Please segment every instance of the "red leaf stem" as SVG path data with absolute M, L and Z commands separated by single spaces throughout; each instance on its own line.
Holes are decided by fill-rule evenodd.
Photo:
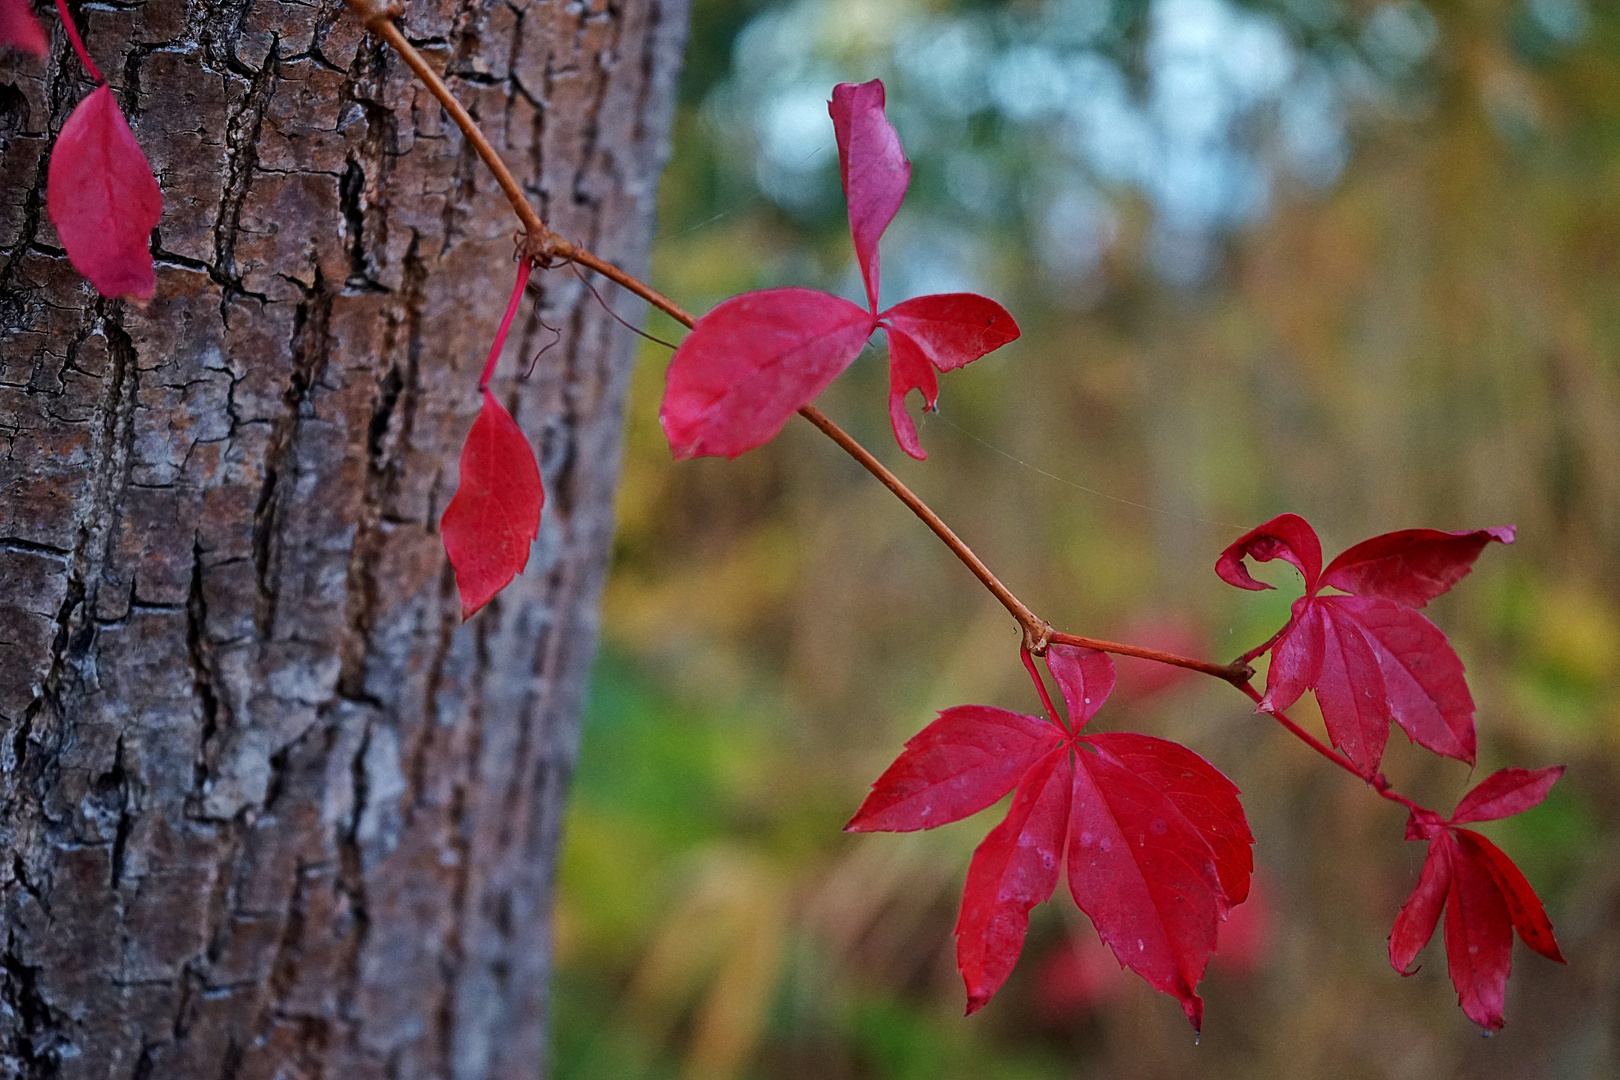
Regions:
M 533 261 L 525 258 L 520 260 L 518 273 L 508 305 L 492 344 L 488 357 L 479 378 L 478 388 L 481 392 L 486 389 L 492 377 L 531 274 Z
M 1032 679 L 1045 709 L 1048 718 L 1057 726 L 1067 732 L 1068 728 L 1063 722 L 1054 706 L 1029 650 L 1021 645 L 1020 650 L 1021 660 Z
M 76 25 L 68 10 L 65 0 L 55 0 L 55 5 L 74 49 L 81 63 L 94 81 L 98 83 L 105 83 L 105 78 L 90 57 Z

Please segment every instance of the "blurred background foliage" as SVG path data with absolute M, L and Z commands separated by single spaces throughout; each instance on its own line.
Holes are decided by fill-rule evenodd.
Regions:
M 746 289 L 793 283 L 858 295 L 825 103 L 834 83 L 882 76 L 915 179 L 884 245 L 885 299 L 972 287 L 1002 300 L 1025 328 L 1022 340 L 942 380 L 941 409 L 920 422 L 927 463 L 901 456 L 888 431 L 880 344 L 818 402 L 912 483 L 1027 602 L 1060 628 L 1231 658 L 1282 624 L 1299 579 L 1276 572 L 1277 592 L 1241 595 L 1211 574 L 1214 556 L 1243 529 L 1287 509 L 1314 522 L 1329 553 L 1391 528 L 1520 525 L 1520 542 L 1486 552 L 1472 578 L 1430 609 L 1468 664 L 1481 735 L 1480 775 L 1503 764 L 1572 766 L 1545 806 L 1491 830 L 1543 894 L 1572 965 L 1562 969 L 1518 947 L 1504 1033 L 1483 1041 L 1456 1007 L 1437 939 L 1410 980 L 1389 970 L 1384 942 L 1424 851 L 1401 840 L 1403 817 L 1258 716 L 1227 686 L 1131 667 L 1097 722 L 1185 741 L 1239 783 L 1257 839 L 1258 894 L 1232 918 L 1207 981 L 1204 1045 L 1195 1048 L 1177 1004 L 1121 974 L 1067 898 L 1037 910 L 1022 963 L 994 1004 L 966 1021 L 950 933 L 970 852 L 1001 810 L 929 834 L 848 836 L 838 830 L 900 745 L 944 706 L 973 702 L 1035 712 L 1012 621 L 905 509 L 805 423 L 739 460 L 673 464 L 655 419 L 668 350 L 645 346 L 633 389 L 618 535 L 561 874 L 554 1072 L 565 1080 L 760 1077 L 1606 1077 L 1620 1074 L 1620 156 L 1620 6 L 1584 0 L 1067 0 L 1001 4 L 916 0 L 697 0 L 655 258 L 655 284 L 694 312 Z M 1385 768 L 1402 789 L 1447 810 L 1471 782 L 1466 770 L 1394 739 Z

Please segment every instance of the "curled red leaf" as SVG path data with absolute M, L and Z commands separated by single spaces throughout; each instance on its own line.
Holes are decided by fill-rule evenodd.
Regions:
M 47 178 L 47 212 L 73 265 L 102 295 L 149 300 L 155 291 L 155 272 L 147 240 L 161 217 L 162 196 L 150 167 L 107 85 L 97 87 L 73 110 L 53 146 Z
M 1265 590 L 1275 588 L 1252 577 L 1242 561 L 1245 557 L 1263 562 L 1281 558 L 1295 566 L 1304 576 L 1307 594 L 1315 593 L 1321 569 L 1321 545 L 1316 533 L 1304 519 L 1294 514 L 1286 513 L 1276 517 L 1246 534 L 1227 548 L 1217 560 L 1216 572 L 1226 583 L 1249 590 Z
M 488 390 L 484 390 L 482 407 L 470 430 L 461 454 L 458 489 L 440 519 L 441 538 L 456 575 L 464 620 L 478 611 L 526 567 L 532 543 L 538 534 L 544 494 L 535 454 L 518 425 Z
M 1017 339 L 1021 332 L 1012 316 L 997 302 L 976 293 L 928 294 L 898 303 L 878 316 L 884 324 L 910 338 L 940 372 L 955 370 Z

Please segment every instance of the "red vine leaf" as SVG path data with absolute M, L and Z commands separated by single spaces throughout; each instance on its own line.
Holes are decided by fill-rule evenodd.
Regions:
M 846 300 L 808 288 L 790 287 L 748 293 L 726 300 L 699 320 L 677 350 L 668 369 L 660 422 L 678 460 L 706 454 L 733 458 L 770 440 L 796 411 L 814 399 L 860 353 L 876 324 L 873 316 Z
M 1285 711 L 1308 689 L 1314 690 L 1331 740 L 1367 775 L 1377 771 L 1387 741 L 1389 722 L 1397 722 L 1412 740 L 1439 754 L 1472 763 L 1476 752 L 1473 705 L 1461 664 L 1443 633 L 1415 610 L 1462 579 L 1488 541 L 1512 542 L 1513 527 L 1450 533 L 1411 529 L 1376 537 L 1348 549 L 1323 570 L 1320 543 L 1310 525 L 1296 515 L 1283 514 L 1239 539 L 1220 556 L 1215 570 L 1226 582 L 1245 589 L 1271 588 L 1250 575 L 1243 559 L 1289 561 L 1304 575 L 1305 595 L 1293 605 L 1291 620 L 1273 646 L 1262 711 Z M 1354 595 L 1318 595 L 1325 586 Z
M 47 211 L 72 265 L 104 296 L 149 300 L 155 291 L 155 275 L 148 240 L 162 213 L 162 196 L 150 168 L 107 84 L 93 90 L 72 112 L 52 148 L 47 181 Z
M 1064 745 L 1041 758 L 1022 778 L 1006 818 L 988 834 L 971 858 L 956 930 L 958 966 L 967 990 L 967 1014 L 971 1015 L 990 1001 L 1017 963 L 1027 931 L 1030 909 L 1052 896 L 1059 876 L 1070 809 L 1073 753 Z
M 1451 819 L 1453 824 L 1464 824 L 1499 819 L 1518 814 L 1541 803 L 1566 770 L 1562 765 L 1535 770 L 1512 768 L 1498 770 L 1474 787 L 1459 803 Z
M 1070 889 L 1077 905 L 1085 912 L 1121 964 L 1132 969 L 1157 990 L 1175 994 L 1196 1031 L 1201 1028 L 1202 1003 L 1195 990 L 1216 944 L 1218 925 L 1227 907 L 1210 845 L 1162 791 L 1147 779 L 1101 755 L 1079 752 L 1076 757 L 1067 860 Z
M 1389 954 L 1392 966 L 1403 975 L 1411 974 L 1416 955 L 1431 938 L 1444 910 L 1445 944 L 1449 972 L 1465 1014 L 1488 1030 L 1502 1027 L 1506 983 L 1511 967 L 1511 943 L 1514 930 L 1530 948 L 1556 962 L 1565 962 L 1541 902 L 1515 864 L 1488 839 L 1457 824 L 1496 818 L 1523 811 L 1541 802 L 1564 770 L 1558 767 L 1539 770 L 1508 769 L 1494 773 L 1464 797 L 1450 821 L 1442 821 L 1430 811 L 1413 811 L 1408 823 L 1408 839 L 1429 839 L 1429 850 L 1416 887 L 1397 916 L 1390 939 Z
M 1088 735 L 1088 742 L 1163 792 L 1193 827 L 1201 833 L 1211 849 L 1224 898 L 1229 906 L 1241 905 L 1248 896 L 1254 864 L 1252 846 L 1254 839 L 1248 828 L 1236 785 L 1193 751 L 1177 743 L 1140 734 L 1117 732 Z
M 1062 732 L 1051 722 L 985 706 L 960 706 L 942 711 L 938 718 L 906 743 L 905 751 L 878 780 L 845 831 L 915 831 L 949 823 L 981 811 L 1005 796 L 1040 758 L 1053 750 L 1062 740 Z
M 885 89 L 880 79 L 861 84 L 840 84 L 835 87 L 829 106 L 839 153 L 841 179 L 846 198 L 852 238 L 872 312 L 876 313 L 879 294 L 879 240 L 901 205 L 910 181 L 910 165 L 903 154 L 899 137 L 885 116 Z
M 893 334 L 897 331 L 911 339 L 933 365 L 943 372 L 957 369 L 1018 338 L 1020 330 L 1010 314 L 998 303 L 981 295 L 972 293 L 929 294 L 900 302 L 881 314 L 880 318 Z
M 922 391 L 925 409 L 935 409 L 938 389 L 936 372 L 919 344 L 908 335 L 891 328 L 888 332 L 890 355 L 890 410 L 891 424 L 898 443 L 907 454 L 919 460 L 927 459 L 918 439 L 915 425 L 906 409 L 906 396 L 913 388 Z
M 856 356 L 879 324 L 888 328 L 890 349 L 890 417 L 898 445 L 913 458 L 926 458 L 904 401 L 911 390 L 921 390 L 926 408 L 934 408 L 938 392 L 936 372 L 955 369 L 1020 336 L 1015 321 L 998 303 L 974 294 L 943 294 L 904 301 L 877 315 L 880 286 L 879 240 L 904 198 L 911 174 L 897 135 L 884 114 L 885 94 L 881 80 L 836 86 L 829 109 L 835 129 L 853 242 L 868 298 L 868 311 L 830 294 L 803 288 L 772 289 L 731 298 L 701 318 L 671 360 L 660 419 L 677 459 L 703 455 L 736 456 L 773 438 L 793 413 L 814 399 Z
M 1159 990 L 1176 994 L 1196 1028 L 1203 1008 L 1195 989 L 1216 943 L 1216 928 L 1228 909 L 1248 895 L 1252 840 L 1234 785 L 1186 747 L 1146 736 L 1116 733 L 1081 737 L 1050 722 L 997 709 L 969 706 L 947 710 L 913 740 L 878 781 L 848 829 L 899 831 L 933 827 L 982 810 L 1013 789 L 1010 811 L 978 847 L 969 867 L 956 933 L 959 966 L 967 989 L 969 1014 L 984 1006 L 1006 979 L 1022 948 L 1031 908 L 1050 897 L 1066 857 L 1071 895 L 1121 962 Z M 1062 690 L 1075 733 L 1094 715 L 1112 689 L 1115 672 L 1106 653 L 1054 644 L 1047 653 L 1048 667 Z
M 48 41 L 27 0 L 0 0 L 0 46 L 8 46 L 33 55 L 42 57 L 48 54 Z
M 1403 530 L 1378 536 L 1354 545 L 1335 558 L 1322 574 L 1322 584 L 1359 596 L 1380 596 L 1410 608 L 1418 608 L 1445 592 L 1470 572 L 1473 563 L 1488 542 L 1513 543 L 1516 532 L 1514 525 L 1466 532 L 1444 532 L 1428 529 Z
M 538 466 L 530 444 L 507 410 L 485 389 L 482 407 L 470 430 L 460 458 L 459 486 L 439 522 L 443 543 L 455 572 L 464 621 L 481 608 L 526 567 L 532 543 L 537 536 L 544 497 Z

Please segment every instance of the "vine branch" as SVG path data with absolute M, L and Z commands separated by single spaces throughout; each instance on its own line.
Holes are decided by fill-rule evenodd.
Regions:
M 1029 655 L 1044 655 L 1050 644 L 1057 643 L 1145 659 L 1209 675 L 1233 685 L 1258 703 L 1262 697 L 1250 683 L 1255 673 L 1250 663 L 1282 634 L 1226 665 L 1144 647 L 1057 632 L 1014 594 L 932 508 L 852 436 L 813 406 L 806 404 L 798 413 L 829 437 L 908 507 L 953 553 L 1018 622 L 1023 634 L 1021 656 L 1036 679 L 1048 711 L 1052 709 Z M 403 12 L 397 3 L 384 4 L 374 0 L 344 0 L 369 30 L 388 42 L 449 114 L 497 181 L 524 229 L 518 257 L 546 269 L 559 260 L 577 263 L 596 271 L 690 329 L 697 321 L 680 306 L 639 279 L 552 231 L 540 217 L 524 190 L 464 106 L 393 21 Z M 1384 798 L 1418 810 L 1420 805 L 1393 791 L 1381 773 L 1366 775 L 1346 758 L 1278 711 L 1271 714 L 1284 728 L 1336 765 L 1363 780 Z

